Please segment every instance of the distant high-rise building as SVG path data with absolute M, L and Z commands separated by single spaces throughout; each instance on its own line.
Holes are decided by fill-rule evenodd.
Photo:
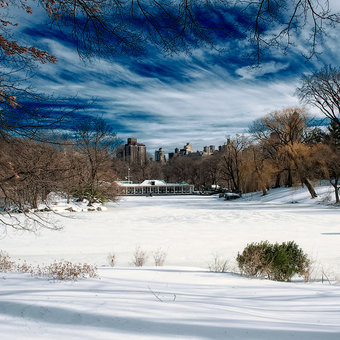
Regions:
M 192 149 L 192 145 L 191 143 L 187 143 L 179 152 L 180 155 L 183 156 L 188 155 L 194 152 L 193 147 Z
M 211 146 L 205 146 L 203 150 L 202 156 L 213 155 L 215 152 L 215 146 L 213 145 L 209 145 Z
M 155 161 L 165 163 L 166 161 L 165 152 L 163 148 L 159 148 L 159 150 L 156 150 L 155 153 Z
M 175 157 L 179 156 L 179 149 L 177 148 L 175 148 L 175 151 L 171 153 L 168 154 L 169 160 Z
M 194 151 L 191 143 L 186 143 L 186 145 L 181 149 L 176 148 L 174 152 L 170 153 L 169 154 L 169 160 L 170 160 L 175 157 L 187 156 L 196 157 L 203 157 L 215 154 L 217 151 L 214 145 L 206 146 L 203 149 L 203 151 L 198 151 L 196 152 Z
M 135 163 L 138 164 L 145 164 L 147 159 L 146 152 L 146 147 L 144 144 L 138 143 L 136 138 L 128 138 L 127 142 L 121 150 L 117 154 L 118 157 L 130 163 L 131 164 Z

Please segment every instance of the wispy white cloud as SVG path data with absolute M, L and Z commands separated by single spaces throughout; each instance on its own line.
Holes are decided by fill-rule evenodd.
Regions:
M 236 73 L 244 79 L 254 80 L 254 79 L 270 74 L 275 74 L 288 68 L 289 67 L 289 63 L 283 63 L 272 61 L 253 67 L 247 66 L 245 66 L 240 68 L 236 70 Z
M 178 85 L 177 87 L 147 88 L 130 93 L 128 89 L 120 90 L 129 103 L 127 110 L 134 111 L 142 110 L 158 116 L 160 122 L 155 123 L 148 121 L 131 121 L 127 119 L 124 123 L 127 127 L 140 132 L 140 137 L 145 141 L 152 137 L 153 143 L 150 147 L 157 148 L 156 142 L 160 146 L 172 148 L 176 146 L 180 146 L 186 142 L 192 141 L 195 148 L 201 148 L 205 145 L 216 144 L 222 145 L 225 140 L 226 135 L 232 135 L 247 132 L 248 125 L 254 120 L 276 109 L 298 105 L 298 99 L 293 95 L 294 89 L 290 85 L 284 82 L 270 82 L 246 83 L 241 80 L 234 80 L 230 78 L 223 82 L 213 81 L 213 87 L 209 81 L 192 83 L 188 86 Z

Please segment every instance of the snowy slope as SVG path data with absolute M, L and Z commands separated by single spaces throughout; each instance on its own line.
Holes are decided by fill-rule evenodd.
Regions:
M 1 279 L 0 316 L 1 338 L 7 340 L 28 339 L 92 339 L 146 339 L 256 339 L 297 339 L 301 340 L 324 339 L 340 339 L 340 291 L 339 286 L 317 283 L 310 284 L 298 283 L 282 283 L 247 279 L 229 274 L 219 274 L 189 269 L 159 269 L 107 268 L 100 271 L 102 279 L 76 282 L 52 282 L 11 274 Z

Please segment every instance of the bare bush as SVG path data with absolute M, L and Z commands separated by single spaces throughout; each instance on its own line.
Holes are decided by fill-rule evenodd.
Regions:
M 141 267 L 146 263 L 148 256 L 146 251 L 141 249 L 138 245 L 138 248 L 137 246 L 133 255 L 133 257 L 132 264 L 136 266 L 137 267 Z
M 117 258 L 115 253 L 113 252 L 112 252 L 108 254 L 107 259 L 108 262 L 111 267 L 114 267 L 116 264 L 116 260 Z
M 155 266 L 163 266 L 165 262 L 167 255 L 167 253 L 160 249 L 156 249 L 158 250 L 154 251 L 152 255 L 153 255 Z
M 14 271 L 15 266 L 15 262 L 13 261 L 11 261 L 10 257 L 6 252 L 2 251 L 0 251 L 0 272 L 10 272 Z
M 42 276 L 50 278 L 57 280 L 71 280 L 76 281 L 80 278 L 97 278 L 98 276 L 96 267 L 85 263 L 74 263 L 66 261 L 55 262 L 49 265 L 40 267 L 39 265 L 35 267 L 29 264 L 25 260 L 23 263 L 19 264 L 11 260 L 10 256 L 4 251 L 0 251 L 0 272 L 7 272 L 28 273 L 34 276 Z
M 317 276 L 318 266 L 315 259 L 309 257 L 309 265 L 305 267 L 303 271 L 302 270 L 301 275 L 303 278 L 304 282 L 310 282 L 317 279 Z
M 32 275 L 34 275 L 35 271 L 35 268 L 31 265 L 27 263 L 24 261 L 23 263 L 19 264 L 14 261 L 12 261 L 10 256 L 5 252 L 4 251 L 0 251 L 0 272 L 11 272 L 28 273 Z
M 86 263 L 74 263 L 67 261 L 58 261 L 60 262 L 55 261 L 55 262 L 47 266 L 41 268 L 41 276 L 46 276 L 53 279 L 60 280 L 71 280 L 76 281 L 80 278 L 98 278 L 97 272 L 97 268 L 93 266 Z
M 330 193 L 327 193 L 325 196 L 324 195 L 320 201 L 324 203 L 330 203 L 332 201 Z
M 16 265 L 15 270 L 16 271 L 20 273 L 27 273 L 32 275 L 36 275 L 35 274 L 37 270 L 36 268 L 29 264 L 25 261 L 23 263 L 19 264 Z
M 219 272 L 224 273 L 228 271 L 229 269 L 229 262 L 228 260 L 223 258 L 219 255 L 214 253 L 212 262 L 208 264 L 208 267 L 211 272 Z

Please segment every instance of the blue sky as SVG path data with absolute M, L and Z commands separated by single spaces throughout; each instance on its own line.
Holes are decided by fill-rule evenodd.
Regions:
M 21 24 L 22 34 L 57 57 L 59 61 L 56 65 L 43 65 L 34 81 L 35 87 L 62 97 L 73 96 L 84 102 L 94 100 L 94 102 L 85 114 L 102 117 L 110 123 L 120 138 L 134 137 L 146 145 L 150 153 L 162 146 L 169 153 L 176 147 L 181 147 L 190 141 L 196 151 L 206 145 L 222 145 L 228 136 L 246 133 L 249 125 L 252 121 L 278 109 L 299 105 L 298 98 L 294 95 L 295 89 L 302 74 L 319 68 L 326 64 L 339 65 L 340 29 L 329 30 L 328 35 L 318 47 L 318 56 L 308 60 L 301 55 L 307 49 L 301 36 L 295 39 L 295 46 L 285 53 L 278 49 L 267 50 L 259 67 L 254 67 L 254 61 L 246 56 L 248 47 L 242 40 L 230 39 L 224 43 L 225 52 L 214 51 L 206 47 L 194 49 L 191 55 L 178 54 L 165 56 L 152 48 L 139 58 L 121 55 L 110 59 L 99 57 L 87 62 L 81 60 L 67 36 L 48 29 L 41 30 L 41 26 L 26 18 Z M 311 109 L 312 114 L 322 116 L 316 111 Z

